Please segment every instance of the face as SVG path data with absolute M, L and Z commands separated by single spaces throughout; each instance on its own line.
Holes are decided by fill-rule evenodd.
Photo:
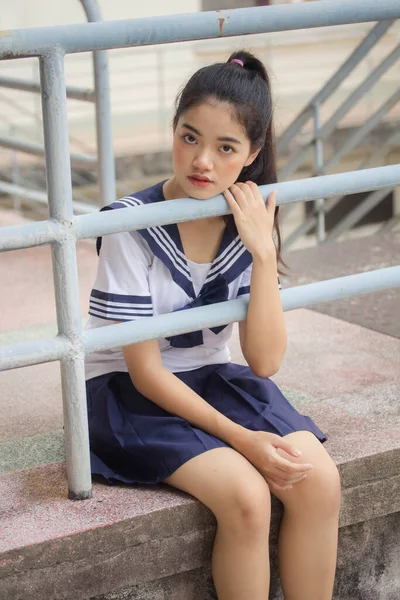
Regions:
M 169 181 L 168 193 L 171 198 L 192 197 L 198 199 L 208 199 L 226 190 L 236 181 L 243 167 L 251 164 L 259 152 L 251 152 L 250 142 L 242 126 L 236 119 L 230 106 L 225 103 L 210 102 L 193 107 L 181 115 L 174 132 L 173 147 L 173 155 L 174 177 Z

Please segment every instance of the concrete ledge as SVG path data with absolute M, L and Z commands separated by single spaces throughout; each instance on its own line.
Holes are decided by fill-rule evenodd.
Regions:
M 65 475 L 63 462 L 1 476 L 0 491 L 3 503 L 0 566 L 0 600 L 68 600 L 85 600 L 89 598 L 157 598 L 157 596 L 115 595 L 117 591 L 135 587 L 139 590 L 163 590 L 171 582 L 159 580 L 177 575 L 187 595 L 160 595 L 160 598 L 203 599 L 204 595 L 188 595 L 188 591 L 196 587 L 189 572 L 197 573 L 195 579 L 200 577 L 199 568 L 206 569 L 201 576 L 204 588 L 211 589 L 207 572 L 215 529 L 214 517 L 204 506 L 190 497 L 166 486 L 136 487 L 111 487 L 97 483 L 94 487 L 94 497 L 86 502 L 73 503 L 65 499 Z M 372 472 L 368 473 L 369 483 L 361 484 L 356 470 L 361 461 L 353 463 L 343 478 L 344 484 L 341 520 L 341 535 L 354 556 L 354 539 L 349 537 L 349 527 L 355 525 L 365 538 L 370 520 L 384 524 L 377 529 L 381 536 L 389 531 L 384 518 L 390 514 L 391 528 L 400 526 L 400 451 L 385 453 L 380 458 L 380 472 L 377 480 L 371 482 Z M 276 539 L 281 513 L 280 504 L 274 502 L 271 541 L 273 564 L 276 560 Z M 360 569 L 360 555 L 356 561 L 353 555 L 353 563 Z M 385 537 L 385 548 L 395 552 Z M 344 558 L 339 564 L 339 570 L 345 568 Z M 349 554 L 341 542 L 341 553 Z M 279 590 L 276 575 L 273 586 Z M 382 477 L 386 469 L 390 476 Z M 350 468 L 355 476 L 350 477 Z
M 57 364 L 2 373 L 0 399 L 7 419 L 0 437 L 0 452 L 4 457 L 3 473 L 0 477 L 0 600 L 210 600 L 214 598 L 209 571 L 210 555 L 215 529 L 214 517 L 206 508 L 189 496 L 165 486 L 108 486 L 95 482 L 93 499 L 81 502 L 67 500 L 64 462 L 58 462 L 62 447 L 59 436 L 61 409 Z M 328 436 L 327 448 L 339 467 L 343 486 L 339 561 L 335 600 L 398 600 L 400 593 L 398 573 L 398 545 L 400 510 L 400 353 L 397 339 L 311 311 L 301 310 L 286 314 L 289 337 L 289 346 L 283 367 L 275 379 L 289 398 L 303 413 L 312 416 Z M 282 600 L 276 571 L 276 542 L 281 512 L 280 503 L 274 502 L 271 532 L 272 565 L 271 600 Z M 235 336 L 231 350 L 235 361 L 242 361 Z
M 178 575 L 186 594 L 194 585 L 189 572 L 195 573 L 195 579 L 201 576 L 197 569 L 208 567 L 215 528 L 214 517 L 204 506 L 187 495 L 166 486 L 109 486 L 95 482 L 93 499 L 75 504 L 66 500 L 65 463 L 57 463 L 0 476 L 0 493 L 2 508 L 2 534 L 0 562 L 0 600 L 36 600 L 40 598 L 59 600 L 85 600 L 89 598 L 142 598 L 138 594 L 115 596 L 116 591 L 135 587 L 139 590 L 164 590 L 159 580 Z M 357 526 L 365 537 L 365 525 L 371 521 L 385 523 L 385 516 L 398 526 L 400 513 L 400 447 L 381 453 L 339 463 L 343 486 L 343 500 L 340 524 L 342 530 L 341 539 L 348 539 L 350 526 Z M 273 508 L 271 547 L 273 565 L 276 560 L 276 539 L 281 513 L 280 504 L 276 501 Z M 201 577 L 206 590 L 210 588 L 209 578 L 204 570 Z M 393 549 L 386 538 L 380 544 L 393 553 Z M 185 599 L 203 599 L 203 595 L 186 595 Z M 275 598 L 279 598 L 277 580 L 274 576 Z M 179 595 L 161 595 L 160 598 L 179 599 Z M 382 525 L 378 533 L 388 532 L 387 525 Z M 166 590 L 171 581 L 165 580 Z

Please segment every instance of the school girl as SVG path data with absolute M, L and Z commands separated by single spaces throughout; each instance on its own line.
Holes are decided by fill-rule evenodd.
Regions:
M 286 335 L 277 275 L 281 256 L 275 192 L 264 203 L 257 185 L 276 183 L 270 82 L 263 64 L 249 52 L 234 52 L 227 62 L 204 67 L 193 75 L 178 97 L 173 125 L 173 177 L 109 205 L 107 209 L 121 209 L 189 197 L 203 201 L 223 192 L 232 215 L 109 235 L 98 240 L 99 261 L 97 277 L 90 297 L 90 316 L 87 327 L 93 328 L 241 297 L 249 298 L 247 319 L 239 324 L 241 349 L 249 367 L 231 363 L 228 347 L 232 324 L 88 355 L 86 366 L 92 471 L 114 482 L 168 484 L 195 496 L 216 515 L 217 529 L 212 558 L 212 573 L 219 600 L 267 600 L 269 587 L 268 543 L 271 493 L 277 496 L 285 506 L 279 541 L 279 569 L 285 600 L 331 600 L 336 562 L 340 485 L 337 469 L 321 443 L 327 439 L 311 419 L 298 413 L 269 378 L 278 371 L 286 349 Z

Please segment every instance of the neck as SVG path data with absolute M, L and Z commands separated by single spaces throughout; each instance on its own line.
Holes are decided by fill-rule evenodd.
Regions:
M 178 199 L 183 197 L 183 191 L 177 183 L 175 177 L 173 177 L 165 182 L 163 186 L 163 193 L 166 200 L 171 200 Z

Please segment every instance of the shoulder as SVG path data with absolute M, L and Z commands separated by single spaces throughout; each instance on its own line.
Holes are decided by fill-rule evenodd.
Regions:
M 130 194 L 107 205 L 101 208 L 100 212 L 136 207 L 157 202 L 164 200 L 163 189 L 164 180 L 154 185 L 134 193 Z M 114 234 L 125 240 L 133 239 L 139 246 L 145 245 L 144 251 L 148 249 L 146 243 L 141 236 L 134 231 L 124 234 L 124 232 L 120 234 Z M 97 254 L 99 254 L 102 246 L 102 237 L 97 237 L 96 244 Z
M 132 207 L 159 202 L 164 200 L 163 189 L 164 180 L 140 191 L 134 192 L 103 207 L 100 211 L 114 210 L 128 207 Z

